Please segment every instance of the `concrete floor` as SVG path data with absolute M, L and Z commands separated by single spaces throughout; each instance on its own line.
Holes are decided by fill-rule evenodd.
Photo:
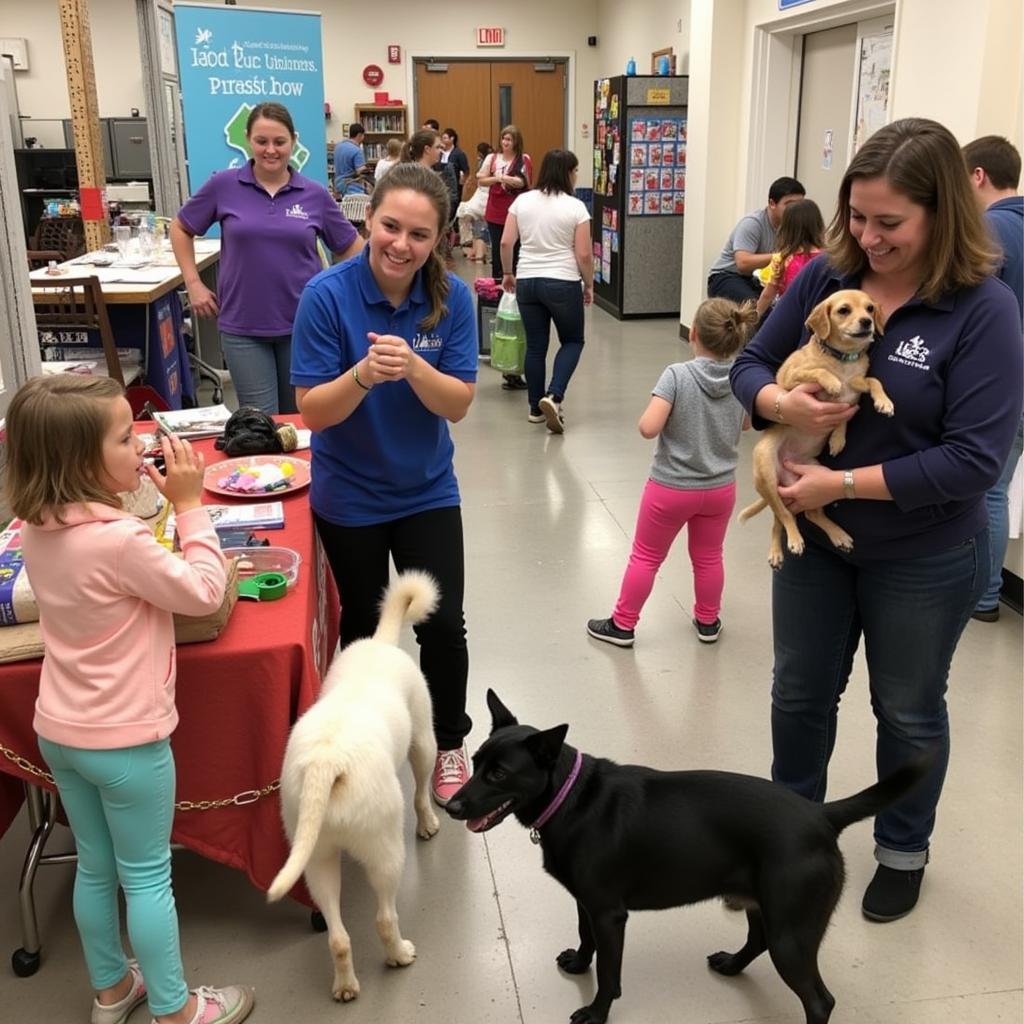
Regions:
M 687 354 L 673 320 L 621 323 L 595 309 L 589 313 L 588 343 L 566 404 L 567 432 L 559 438 L 528 422 L 525 396 L 500 390 L 500 376 L 482 362 L 475 407 L 454 430 L 466 528 L 472 750 L 487 736 L 486 687 L 493 687 L 523 720 L 541 727 L 570 721 L 570 741 L 589 752 L 664 768 L 712 767 L 765 775 L 771 762 L 768 722 L 771 657 L 767 517 L 729 529 L 723 639 L 716 645 L 699 644 L 690 625 L 691 575 L 683 543 L 667 560 L 642 618 L 634 650 L 619 650 L 586 637 L 587 618 L 609 615 L 629 550 L 636 509 L 653 448 L 634 428 L 661 368 Z M 330 998 L 331 968 L 324 936 L 310 932 L 307 912 L 296 905 L 268 905 L 240 874 L 183 852 L 175 856 L 175 882 L 189 983 L 243 982 L 257 986 L 256 1021 L 280 1024 L 304 1021 L 542 1024 L 562 1021 L 593 996 L 593 974 L 571 979 L 555 969 L 554 955 L 575 941 L 575 910 L 571 898 L 542 871 L 539 852 L 513 819 L 481 837 L 446 819 L 430 844 L 417 841 L 409 811 L 407 868 L 399 901 L 403 932 L 418 945 L 417 963 L 402 971 L 385 968 L 374 928 L 374 904 L 358 867 L 347 872 L 343 909 L 363 989 L 358 1001 L 341 1007 Z M 1022 633 L 1020 616 L 1005 609 L 998 624 L 970 623 L 954 662 L 949 699 L 953 729 L 952 759 L 920 905 L 909 918 L 887 925 L 870 924 L 859 914 L 860 897 L 874 870 L 870 822 L 843 833 L 849 883 L 821 952 L 821 972 L 838 1001 L 831 1024 L 954 1024 L 1022 1020 Z M 633 914 L 628 927 L 621 998 L 611 1012 L 616 1024 L 680 1021 L 689 1024 L 802 1024 L 799 1003 L 764 956 L 735 980 L 715 976 L 704 965 L 707 953 L 742 945 L 746 920 L 715 903 L 657 914 Z M 41 872 L 36 888 L 45 959 L 37 976 L 22 980 L 0 967 L 3 1019 L 21 1024 L 61 1024 L 87 1020 L 90 993 L 71 916 L 72 870 L 58 866 Z M 846 795 L 873 781 L 873 726 L 860 657 L 843 708 L 830 795 Z M 19 947 L 16 885 L 27 835 L 24 816 L 0 842 L 0 950 Z M 739 503 L 751 501 L 748 434 L 740 458 Z M 140 1007 L 132 1024 L 150 1019 Z

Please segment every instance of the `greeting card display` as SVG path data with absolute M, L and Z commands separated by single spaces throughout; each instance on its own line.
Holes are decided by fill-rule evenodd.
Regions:
M 630 142 L 629 151 L 630 160 L 627 211 L 628 215 L 680 215 L 685 210 L 685 176 L 687 123 L 685 118 L 661 118 L 638 117 L 630 120 L 629 133 Z

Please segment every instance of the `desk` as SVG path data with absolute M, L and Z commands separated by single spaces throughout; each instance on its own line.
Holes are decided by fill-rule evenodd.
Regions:
M 285 529 L 265 532 L 273 544 L 292 548 L 302 555 L 299 580 L 283 601 L 262 604 L 239 600 L 224 631 L 215 641 L 181 646 L 177 650 L 177 703 L 181 722 L 171 738 L 177 767 L 177 808 L 171 840 L 212 860 L 243 870 L 255 886 L 264 891 L 288 855 L 276 787 L 290 726 L 315 699 L 338 637 L 338 598 L 326 560 L 315 536 L 306 490 L 281 498 L 285 507 Z M 4 833 L 21 807 L 24 784 L 52 791 L 52 784 L 32 769 L 45 769 L 32 725 L 41 661 L 0 664 L 0 836 Z M 223 460 L 210 440 L 195 442 L 209 463 Z M 30 878 L 27 897 L 22 893 L 23 924 L 27 910 L 32 915 L 26 933 L 35 932 Z M 27 933 L 25 950 L 38 951 L 38 943 Z M 228 501 L 204 492 L 204 503 Z M 308 450 L 294 455 L 308 458 Z M 209 801 L 217 807 L 201 809 Z M 279 418 L 299 422 L 296 416 Z
M 182 274 L 170 252 L 162 251 L 150 265 L 136 269 L 125 266 L 97 267 L 90 261 L 99 254 L 90 253 L 58 265 L 71 276 L 96 276 L 100 282 L 116 344 L 120 347 L 143 348 L 146 355 L 146 382 L 161 394 L 172 408 L 181 408 L 183 395 L 194 399 L 195 392 L 183 330 L 183 311 L 176 291 L 183 286 Z M 203 239 L 196 242 L 197 266 L 200 272 L 212 272 L 219 259 L 220 241 Z M 51 275 L 44 268 L 30 272 L 30 280 L 53 283 L 61 278 Z M 92 348 L 98 345 L 97 337 L 87 342 Z M 79 342 L 69 342 L 69 347 L 78 347 Z

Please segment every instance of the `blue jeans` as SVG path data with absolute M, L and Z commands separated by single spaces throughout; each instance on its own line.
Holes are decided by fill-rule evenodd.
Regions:
M 989 518 L 989 527 L 991 538 L 991 573 L 986 591 L 977 603 L 980 610 L 990 610 L 998 605 L 1002 584 L 1002 567 L 1005 559 L 1009 536 L 1008 490 L 1017 463 L 1024 449 L 1024 421 L 1022 421 L 1002 473 L 998 481 L 986 495 L 986 502 Z
M 290 383 L 291 335 L 267 336 L 241 336 L 221 332 L 222 350 L 230 372 L 240 406 L 252 406 L 270 415 L 297 412 L 293 387 Z
M 516 281 L 516 297 L 526 334 L 525 376 L 527 381 L 529 405 L 535 411 L 544 393 L 550 393 L 557 402 L 562 400 L 581 355 L 584 343 L 584 306 L 581 282 L 546 278 L 525 278 Z M 546 362 L 552 320 L 557 331 L 560 347 L 555 357 L 550 385 L 545 390 Z
M 168 739 L 130 748 L 97 750 L 74 748 L 39 738 L 39 747 L 52 772 L 76 842 L 78 859 L 72 906 L 92 985 L 95 990 L 113 987 L 127 975 L 128 967 L 120 936 L 117 892 L 119 883 L 125 894 L 128 933 L 147 987 L 149 1007 L 153 1015 L 169 1015 L 183 1008 L 189 996 L 181 962 L 177 914 L 171 883 L 170 838 L 175 796 L 175 767 Z
M 924 865 L 948 761 L 949 729 L 945 697 L 949 668 L 957 643 L 989 575 L 988 528 L 970 540 L 933 556 L 868 562 L 824 548 L 810 539 L 802 556 L 788 555 L 773 579 L 774 676 L 772 698 L 773 779 L 812 800 L 825 799 L 828 764 L 835 744 L 839 703 L 847 684 L 858 643 L 863 634 L 872 708 L 876 719 L 876 768 L 879 778 L 889 774 L 923 751 L 934 751 L 936 758 L 926 779 L 898 803 L 882 812 L 875 820 L 876 860 L 889 867 L 910 871 Z

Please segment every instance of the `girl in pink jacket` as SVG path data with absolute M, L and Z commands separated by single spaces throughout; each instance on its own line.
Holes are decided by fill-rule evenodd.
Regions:
M 175 436 L 161 440 L 167 475 L 143 463 L 141 442 L 133 432 L 131 409 L 119 384 L 107 378 L 60 375 L 32 379 L 16 393 L 7 412 L 7 491 L 11 510 L 24 521 L 21 545 L 38 606 L 45 649 L 34 721 L 41 751 L 50 768 L 76 840 L 78 857 L 73 910 L 94 992 L 91 1024 L 122 1024 L 144 999 L 159 1024 L 233 1024 L 246 1018 L 254 1005 L 251 989 L 237 986 L 188 990 L 184 980 L 170 872 L 170 834 L 174 810 L 175 772 L 169 737 L 176 724 L 173 612 L 198 616 L 218 609 L 223 598 L 227 574 L 214 529 L 200 502 L 204 458 Z M 144 471 L 175 509 L 183 559 L 159 545 L 145 524 L 123 511 L 118 494 L 138 489 Z M 125 891 L 128 933 L 138 962 L 127 960 L 119 937 L 117 885 Z

